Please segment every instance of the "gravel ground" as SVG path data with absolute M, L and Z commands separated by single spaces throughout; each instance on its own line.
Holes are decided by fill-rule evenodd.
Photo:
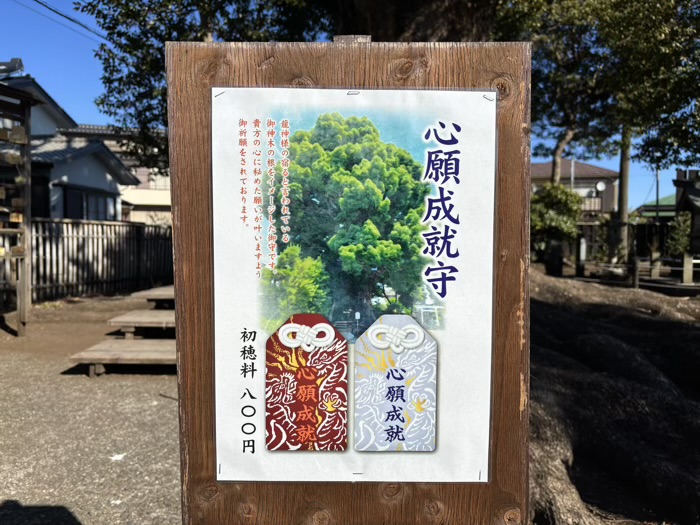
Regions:
M 109 369 L 107 374 L 94 379 L 88 379 L 85 367 L 74 367 L 67 357 L 100 341 L 110 330 L 105 320 L 135 308 L 148 308 L 147 302 L 126 298 L 101 298 L 43 304 L 35 307 L 28 337 L 19 339 L 0 330 L 0 525 L 180 524 L 177 385 L 174 367 L 137 369 L 125 367 Z M 7 315 L 7 324 L 14 327 L 14 315 Z

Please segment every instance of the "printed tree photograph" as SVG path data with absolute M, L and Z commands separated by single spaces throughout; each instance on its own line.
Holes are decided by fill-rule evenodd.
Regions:
M 439 299 L 424 282 L 423 274 L 428 262 L 426 242 L 422 234 L 428 229 L 424 223 L 425 201 L 432 187 L 424 178 L 424 164 L 398 145 L 383 141 L 381 131 L 369 118 L 358 116 L 343 117 L 338 113 L 326 113 L 319 115 L 312 129 L 295 131 L 291 136 L 289 178 L 291 243 L 280 252 L 276 270 L 263 269 L 263 318 L 272 331 L 292 314 L 298 312 L 321 313 L 338 326 L 357 336 L 383 313 L 402 313 L 416 316 L 423 308 L 435 312 Z M 440 328 L 440 316 L 434 315 L 427 317 L 430 328 Z M 356 311 L 361 317 L 356 323 Z

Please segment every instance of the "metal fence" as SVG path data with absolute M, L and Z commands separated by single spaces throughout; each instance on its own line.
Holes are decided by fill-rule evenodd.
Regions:
M 51 300 L 69 296 L 102 295 L 125 293 L 152 286 L 173 283 L 172 235 L 170 227 L 124 222 L 59 219 L 35 219 L 32 223 L 32 293 L 34 301 Z M 16 277 L 15 263 L 7 260 L 0 264 L 0 295 L 0 303 L 8 301 L 9 290 L 13 290 Z

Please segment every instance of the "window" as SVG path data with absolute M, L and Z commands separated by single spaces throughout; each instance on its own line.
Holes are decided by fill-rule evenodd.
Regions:
M 64 211 L 66 218 L 75 219 L 102 220 L 116 220 L 116 204 L 115 199 L 112 195 L 108 194 L 73 188 L 66 188 L 65 192 Z

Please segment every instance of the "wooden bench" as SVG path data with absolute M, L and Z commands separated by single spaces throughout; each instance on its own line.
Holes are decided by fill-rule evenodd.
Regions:
M 104 373 L 104 364 L 133 364 L 156 365 L 171 365 L 176 364 L 176 343 L 174 339 L 109 339 L 101 342 L 80 353 L 75 354 L 70 357 L 71 361 L 89 365 L 89 376 L 92 377 Z
M 175 328 L 175 312 L 172 310 L 134 310 L 125 314 L 113 318 L 108 321 L 109 326 L 118 326 L 124 334 L 125 339 L 133 339 L 136 328 Z
M 173 308 L 175 299 L 174 286 L 172 285 L 134 292 L 130 297 L 146 299 L 147 301 L 155 303 L 156 308 Z

